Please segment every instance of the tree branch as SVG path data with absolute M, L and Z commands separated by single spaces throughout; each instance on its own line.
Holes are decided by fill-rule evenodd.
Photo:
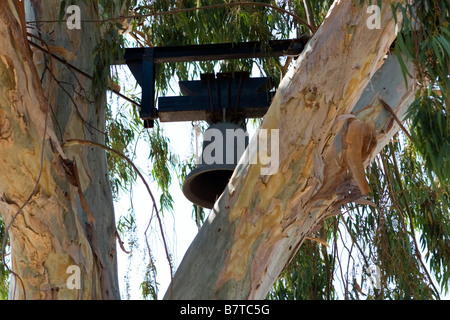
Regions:
M 398 167 L 394 147 L 391 140 L 389 143 L 389 148 L 392 155 L 393 161 L 394 172 L 398 183 L 401 195 L 403 199 L 407 214 L 410 221 L 410 229 L 409 233 L 413 241 L 415 248 L 416 257 L 423 269 L 427 277 L 439 300 L 440 298 L 439 292 L 435 286 L 429 273 L 428 270 L 423 262 L 418 244 L 415 236 L 415 232 L 413 218 L 411 210 L 410 210 L 403 186 L 400 173 L 399 174 Z M 402 211 L 402 209 L 397 201 L 393 201 L 395 202 L 397 207 Z
M 79 139 L 69 139 L 62 145 L 62 149 L 76 145 L 87 145 L 101 148 L 116 154 L 128 162 L 133 168 L 141 179 L 145 186 L 147 191 L 151 198 L 153 203 L 152 207 L 156 215 L 158 222 L 165 251 L 169 266 L 170 270 L 171 282 L 171 289 L 172 291 L 173 275 L 173 268 L 166 240 L 164 234 L 161 218 L 158 210 L 156 206 L 156 201 L 146 180 L 140 171 L 133 162 L 133 161 L 126 156 L 120 152 L 102 144 L 92 141 L 85 140 Z

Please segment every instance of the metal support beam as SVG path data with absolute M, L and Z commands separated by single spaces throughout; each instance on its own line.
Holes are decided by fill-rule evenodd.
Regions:
M 240 59 L 251 58 L 276 57 L 287 55 L 297 55 L 301 53 L 308 39 L 302 37 L 301 39 L 281 40 L 270 41 L 267 45 L 263 45 L 259 42 L 253 42 L 213 44 L 143 48 L 129 48 L 125 50 L 124 61 L 129 67 L 142 90 L 142 97 L 140 114 L 146 127 L 153 127 L 153 120 L 159 117 L 159 113 L 155 106 L 155 64 L 160 63 L 183 62 Z M 174 107 L 167 107 L 165 117 L 169 121 L 179 121 L 182 114 L 194 116 L 194 118 L 199 116 L 198 111 L 202 112 L 202 107 L 196 106 L 193 110 L 189 110 L 190 107 L 181 105 L 183 109 L 172 110 L 179 113 L 172 117 L 167 113 L 169 109 Z M 262 113 L 260 109 L 256 114 L 257 116 Z M 195 120 L 188 118 L 183 118 L 183 120 Z M 266 96 L 273 94 L 266 92 Z M 201 118 L 209 118 L 206 115 Z M 200 104 L 204 106 L 204 102 Z M 214 116 L 213 112 L 210 116 Z
M 211 124 L 222 121 L 232 122 L 236 123 L 247 118 L 258 118 L 263 117 L 267 110 L 274 94 L 270 80 L 266 78 L 249 78 L 249 73 L 239 72 L 234 73 L 218 73 L 217 77 L 213 74 L 201 74 L 201 80 L 189 81 L 180 81 L 179 84 L 183 96 L 167 97 L 160 97 L 158 101 L 158 117 L 163 122 L 194 120 L 204 120 Z
M 154 48 L 145 48 L 144 53 L 142 57 L 142 81 L 143 85 L 141 85 L 142 89 L 142 95 L 141 106 L 150 106 L 149 108 L 141 107 L 140 116 L 144 121 L 144 125 L 147 129 L 153 127 L 153 122 L 156 117 L 156 110 L 154 107 L 154 87 L 155 77 L 154 54 Z

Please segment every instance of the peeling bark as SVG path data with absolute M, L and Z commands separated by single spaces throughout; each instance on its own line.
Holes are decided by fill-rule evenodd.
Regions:
M 164 298 L 185 299 L 262 299 L 306 238 L 319 223 L 337 211 L 345 202 L 358 201 L 367 191 L 367 183 L 362 171 L 398 129 L 379 102 L 377 96 L 384 97 L 401 118 L 414 89 L 405 86 L 395 57 L 384 59 L 395 36 L 395 25 L 389 1 L 382 1 L 381 29 L 367 29 L 365 7 L 357 7 L 354 1 L 338 1 L 333 7 L 324 22 L 280 84 L 271 106 L 262 123 L 261 129 L 279 129 L 279 170 L 271 176 L 261 176 L 261 164 L 248 164 L 241 160 L 224 192 L 218 200 L 204 225 L 186 253 L 172 281 L 173 297 L 170 288 Z
M 9 224 L 22 205 L 27 203 L 22 212 L 18 214 L 9 230 L 10 234 L 12 269 L 22 281 L 12 277 L 10 299 L 110 299 L 119 298 L 116 262 L 114 211 L 107 173 L 105 152 L 85 147 L 74 148 L 62 151 L 61 144 L 67 138 L 80 138 L 103 142 L 104 137 L 97 131 L 86 130 L 85 121 L 102 132 L 105 124 L 103 99 L 98 99 L 93 104 L 82 98 L 74 91 L 81 90 L 80 85 L 88 92 L 91 84 L 87 79 L 76 79 L 66 67 L 55 63 L 41 52 L 31 51 L 23 32 L 24 13 L 9 1 L 0 3 L 0 120 L 0 212 L 5 223 Z M 36 27 L 36 34 L 52 47 L 59 46 L 74 54 L 74 64 L 92 75 L 93 64 L 92 49 L 96 43 L 91 30 L 68 30 L 65 25 L 51 24 Z M 57 19 L 60 1 L 34 1 L 26 1 L 27 16 L 40 19 Z M 81 271 L 81 289 L 68 289 L 67 280 L 71 274 L 67 272 L 68 266 L 77 265 Z M 81 4 L 86 16 L 95 17 L 96 13 L 93 4 Z M 57 80 L 65 82 L 68 87 L 64 92 L 58 84 Z M 67 171 L 67 163 L 75 163 L 75 171 Z M 36 191 L 28 203 L 27 199 L 32 193 L 38 180 Z M 75 173 L 78 179 L 74 181 L 70 175 Z M 78 109 L 71 102 L 76 100 Z M 26 289 L 23 293 L 21 281 Z M 43 158 L 41 172 L 41 153 Z

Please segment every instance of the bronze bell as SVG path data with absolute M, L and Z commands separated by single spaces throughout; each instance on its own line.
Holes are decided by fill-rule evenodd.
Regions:
M 203 144 L 200 162 L 195 169 L 190 172 L 183 184 L 182 190 L 187 199 L 196 204 L 202 207 L 211 209 L 219 196 L 221 195 L 229 181 L 238 162 L 241 156 L 248 144 L 248 135 L 241 127 L 236 124 L 228 122 L 220 122 L 210 126 L 205 132 L 203 136 Z

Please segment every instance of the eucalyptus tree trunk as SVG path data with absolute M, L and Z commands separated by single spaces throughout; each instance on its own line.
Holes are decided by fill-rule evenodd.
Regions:
M 279 169 L 272 175 L 261 175 L 262 164 L 249 164 L 244 154 L 227 187 L 216 203 L 209 216 L 185 255 L 165 296 L 166 299 L 262 299 L 306 238 L 325 218 L 339 213 L 340 206 L 347 202 L 362 201 L 369 190 L 363 170 L 399 128 L 379 99 L 383 98 L 401 119 L 413 92 L 411 79 L 406 87 L 396 57 L 385 58 L 396 35 L 395 24 L 389 1 L 382 1 L 379 28 L 369 29 L 367 7 L 357 7 L 358 1 L 337 1 L 320 27 L 282 81 L 260 128 L 267 130 L 269 144 L 279 144 Z M 270 133 L 279 128 L 279 141 Z M 253 140 L 250 145 L 258 142 Z
M 60 0 L 39 1 L 35 0 L 26 1 L 24 10 L 22 1 L 0 1 L 0 212 L 9 229 L 12 271 L 16 274 L 11 278 L 10 299 L 114 299 L 119 297 L 116 256 L 114 210 L 108 178 L 105 150 L 81 146 L 63 149 L 63 141 L 73 138 L 91 140 L 104 144 L 105 110 L 104 94 L 99 97 L 90 96 L 92 83 L 54 59 L 47 53 L 28 43 L 25 24 L 25 10 L 29 20 L 58 20 Z M 30 31 L 34 36 L 29 39 L 46 50 L 57 54 L 88 74 L 93 74 L 93 49 L 96 44 L 95 26 L 79 29 L 68 29 L 66 23 L 36 24 Z M 94 1 L 79 2 L 84 19 L 94 19 L 99 15 Z

